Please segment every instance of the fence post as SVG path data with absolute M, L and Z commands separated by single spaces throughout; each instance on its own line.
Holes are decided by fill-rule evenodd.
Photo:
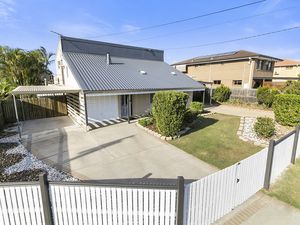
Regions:
M 184 177 L 180 176 L 178 176 L 177 179 L 177 210 L 176 225 L 183 225 L 184 206 Z
M 44 224 L 47 225 L 54 225 L 53 220 L 51 206 L 50 198 L 49 193 L 49 184 L 47 178 L 47 174 L 43 173 L 44 174 L 39 175 L 39 179 L 41 194 L 43 211 L 44 213 Z
M 266 169 L 265 173 L 264 188 L 268 190 L 270 186 L 270 182 L 272 170 L 273 158 L 274 152 L 275 142 L 274 140 L 270 140 L 269 145 L 267 159 Z
M 293 149 L 292 153 L 291 162 L 293 164 L 295 164 L 296 159 L 296 155 L 298 146 L 299 132 L 300 128 L 298 125 L 295 130 L 295 135 L 293 145 Z

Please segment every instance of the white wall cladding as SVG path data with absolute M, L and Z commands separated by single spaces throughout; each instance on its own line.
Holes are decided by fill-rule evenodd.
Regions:
M 272 168 L 271 179 L 271 183 L 275 182 L 276 180 L 287 167 L 291 162 L 291 158 L 293 147 L 293 145 L 295 134 L 293 134 L 288 137 L 288 138 L 281 142 L 275 145 L 274 151 Z
M 42 203 L 39 185 L 20 185 L 18 186 L 0 186 L 0 224 L 3 225 L 44 225 L 44 217 L 42 207 Z
M 50 193 L 53 210 L 55 225 L 80 225 L 78 224 L 109 225 L 175 225 L 176 207 L 176 190 L 143 189 L 116 187 L 83 186 L 81 185 L 76 186 L 70 185 L 54 185 L 50 185 Z
M 91 96 L 87 95 L 86 97 L 87 101 L 87 107 L 88 117 L 94 120 L 102 121 L 105 120 L 115 119 L 119 117 L 119 105 L 118 96 Z

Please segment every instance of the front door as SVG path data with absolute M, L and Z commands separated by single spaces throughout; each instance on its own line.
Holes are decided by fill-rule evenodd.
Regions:
M 129 109 L 129 106 L 128 104 L 130 104 L 129 97 L 129 95 L 122 95 L 121 98 L 121 117 L 123 118 L 127 118 L 129 114 L 130 115 L 131 115 L 130 108 L 131 110 L 131 105 Z

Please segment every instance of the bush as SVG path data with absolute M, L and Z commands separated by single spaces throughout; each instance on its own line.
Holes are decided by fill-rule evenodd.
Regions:
M 203 112 L 203 103 L 199 102 L 191 102 L 189 106 L 189 109 L 192 113 L 199 114 Z
M 272 136 L 275 132 L 275 124 L 273 119 L 265 117 L 258 117 L 256 122 L 254 126 L 254 129 L 257 135 L 263 137 L 268 138 Z
M 290 94 L 281 94 L 276 96 L 274 102 L 273 106 L 273 110 L 275 114 L 275 120 L 279 123 L 283 125 L 293 126 L 300 125 L 300 95 Z
M 189 97 L 187 94 L 181 92 L 169 91 L 160 91 L 155 94 L 153 98 L 152 111 L 156 125 L 156 127 L 161 134 L 165 136 L 173 136 L 177 134 L 181 129 L 186 111 L 186 107 L 187 101 Z
M 274 101 L 275 97 L 275 96 L 279 94 L 279 91 L 276 89 L 271 88 L 267 87 L 259 87 L 257 90 L 257 99 L 259 104 L 263 104 L 268 107 L 271 107 Z
M 151 117 L 144 117 L 146 118 L 139 119 L 138 122 L 139 124 L 145 127 L 146 127 L 153 124 L 154 122 L 153 118 Z
M 300 95 L 300 81 L 289 81 L 291 82 L 287 82 L 286 86 L 283 90 L 284 93 L 289 94 L 293 94 Z
M 220 102 L 224 102 L 228 101 L 229 98 L 231 93 L 230 88 L 225 86 L 222 83 L 221 86 L 217 87 L 214 91 L 214 93 L 212 99 L 215 101 Z

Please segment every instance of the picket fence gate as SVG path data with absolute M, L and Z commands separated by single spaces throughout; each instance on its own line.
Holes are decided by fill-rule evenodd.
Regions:
M 134 185 L 130 184 L 124 185 L 75 182 L 48 182 L 46 174 L 41 175 L 39 182 L 0 183 L 0 224 L 7 225 L 90 225 L 201 225 L 212 224 L 252 196 L 262 188 L 268 189 L 291 163 L 295 163 L 296 158 L 300 156 L 300 149 L 299 126 L 294 131 L 276 141 L 271 141 L 268 147 L 249 157 L 231 166 L 191 183 L 185 184 L 183 177 L 178 177 L 176 185 L 165 184 L 155 185 Z

